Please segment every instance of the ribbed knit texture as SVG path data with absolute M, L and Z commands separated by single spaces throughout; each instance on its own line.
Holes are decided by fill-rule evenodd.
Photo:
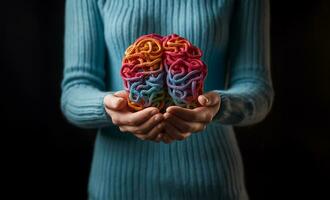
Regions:
M 90 200 L 125 199 L 219 199 L 229 200 L 248 198 L 244 183 L 243 165 L 233 129 L 233 125 L 240 126 L 253 124 L 263 120 L 271 108 L 274 99 L 269 60 L 269 0 L 133 0 L 66 0 L 65 33 L 65 66 L 62 87 L 61 108 L 69 122 L 84 128 L 98 128 L 88 190 Z M 168 144 L 143 141 L 128 133 L 121 133 L 117 127 L 113 125 L 103 106 L 103 99 L 106 94 L 124 89 L 120 75 L 121 61 L 126 48 L 140 36 L 149 33 L 164 35 L 175 33 L 185 37 L 205 52 L 202 58 L 209 68 L 205 84 L 205 91 L 215 91 L 220 95 L 222 103 L 219 111 L 204 132 L 196 133 L 184 141 L 178 141 Z

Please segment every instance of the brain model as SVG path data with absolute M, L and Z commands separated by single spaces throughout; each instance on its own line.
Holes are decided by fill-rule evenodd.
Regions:
M 202 55 L 202 51 L 198 48 L 194 46 L 186 39 L 176 34 L 172 34 L 164 37 L 156 34 L 148 34 L 140 37 L 131 45 L 126 49 L 124 57 L 122 61 L 121 76 L 123 80 L 125 89 L 128 93 L 128 105 L 134 111 L 138 111 L 144 108 L 152 106 L 156 107 L 163 111 L 169 106 L 174 105 L 187 108 L 193 108 L 198 106 L 197 97 L 203 93 L 204 80 L 207 74 L 207 69 L 205 64 L 200 59 Z

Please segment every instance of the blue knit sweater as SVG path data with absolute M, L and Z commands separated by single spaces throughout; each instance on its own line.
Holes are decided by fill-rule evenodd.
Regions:
M 89 198 L 94 200 L 121 199 L 222 199 L 226 200 L 241 199 L 249 199 L 245 187 L 242 160 L 232 126 L 252 125 L 264 119 L 273 104 L 274 93 L 271 78 L 269 58 L 269 1 L 263 0 L 66 0 L 64 77 L 62 83 L 61 108 L 68 121 L 82 128 L 98 128 L 88 188 Z M 187 38 L 204 52 L 202 59 L 208 66 L 208 74 L 205 84 L 205 91 L 215 91 L 221 96 L 221 108 L 213 120 L 203 132 L 194 134 L 184 141 L 178 141 L 168 144 L 140 140 L 131 134 L 121 133 L 104 110 L 103 99 L 105 95 L 123 89 L 123 83 L 120 76 L 121 61 L 126 48 L 140 36 L 149 33 L 164 35 L 175 33 Z

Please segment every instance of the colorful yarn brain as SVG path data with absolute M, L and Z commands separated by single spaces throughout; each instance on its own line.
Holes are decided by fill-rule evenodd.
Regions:
M 169 106 L 175 105 L 187 108 L 193 108 L 198 106 L 197 97 L 203 93 L 204 81 L 207 74 L 207 69 L 205 64 L 200 59 L 202 56 L 202 51 L 198 48 L 194 46 L 186 39 L 176 34 L 173 34 L 163 37 L 157 34 L 148 34 L 140 37 L 131 45 L 126 49 L 124 57 L 122 61 L 121 76 L 124 82 L 125 89 L 128 93 L 128 105 L 134 111 L 142 110 L 144 108 L 152 106 L 156 107 L 163 111 Z

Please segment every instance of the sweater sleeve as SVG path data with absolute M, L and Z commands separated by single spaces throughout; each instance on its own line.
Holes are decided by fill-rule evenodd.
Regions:
M 105 87 L 104 81 L 105 71 L 104 67 L 105 49 L 102 20 L 98 5 L 97 0 L 67 0 L 65 8 L 65 21 L 64 44 L 64 74 L 61 86 L 62 90 L 61 99 L 61 109 L 67 120 L 78 127 L 87 128 L 98 128 L 103 126 L 107 126 L 112 124 L 111 120 L 105 111 L 103 103 L 103 99 L 105 95 L 111 93 L 104 91 Z
M 221 105 L 217 114 L 215 115 L 214 120 L 223 124 L 239 126 L 251 125 L 262 121 L 266 116 L 272 107 L 274 96 L 274 92 L 272 84 L 270 67 L 269 20 L 269 0 L 235 0 L 235 4 L 231 21 L 229 49 L 229 70 L 228 87 L 223 90 L 213 90 L 220 95 L 221 101 Z

